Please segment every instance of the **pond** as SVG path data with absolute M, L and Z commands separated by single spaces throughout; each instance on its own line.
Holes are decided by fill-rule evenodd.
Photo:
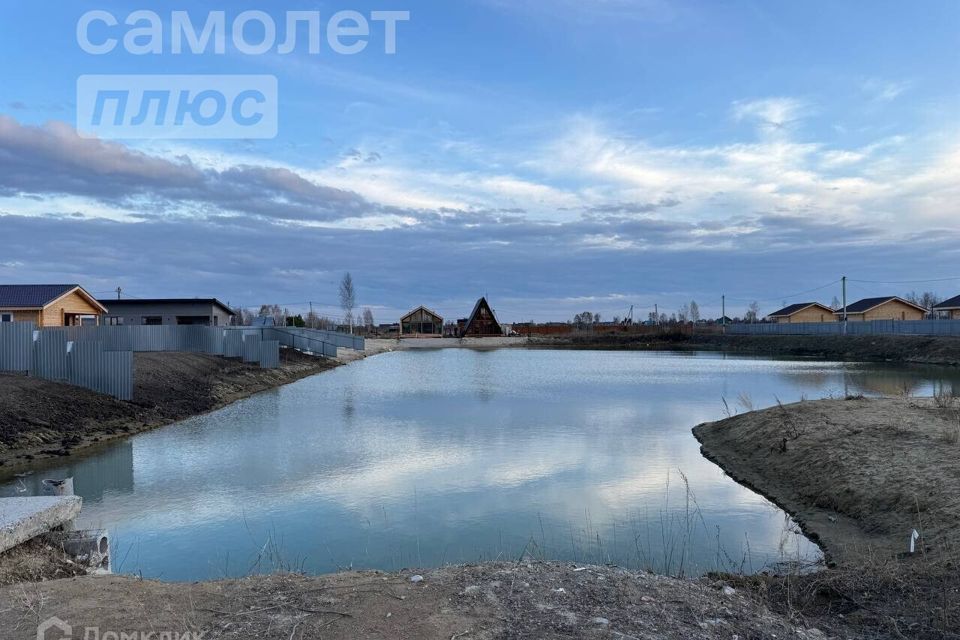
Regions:
M 43 477 L 75 477 L 75 491 L 85 499 L 79 528 L 108 528 L 112 536 L 112 570 L 172 581 L 210 579 L 283 569 L 322 573 L 348 568 L 397 569 L 523 557 L 604 563 L 692 576 L 715 568 L 751 572 L 785 560 L 815 561 L 819 553 L 778 507 L 726 477 L 717 466 L 703 458 L 690 430 L 697 423 L 776 403 L 857 393 L 905 393 L 931 395 L 934 384 L 957 384 L 956 372 L 927 368 L 738 357 L 701 353 L 446 349 L 397 352 L 376 356 L 244 400 L 223 409 L 110 445 L 92 454 L 0 486 L 0 495 L 38 494 Z

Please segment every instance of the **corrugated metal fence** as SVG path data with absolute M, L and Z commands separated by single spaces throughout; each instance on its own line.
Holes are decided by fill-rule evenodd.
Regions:
M 37 330 L 32 323 L 0 323 L 0 371 L 27 373 L 40 378 L 66 382 L 125 400 L 133 398 L 133 353 L 151 351 L 203 353 L 241 359 L 249 363 L 259 363 L 262 368 L 279 368 L 281 345 L 324 357 L 337 357 L 337 346 L 363 350 L 364 338 L 331 332 L 286 328 L 237 328 L 163 325 L 159 326 L 109 326 L 48 328 Z
M 746 335 L 877 335 L 960 336 L 960 320 L 927 320 L 911 321 L 889 320 L 874 320 L 863 322 L 790 323 L 781 323 L 731 324 L 726 327 L 727 334 Z

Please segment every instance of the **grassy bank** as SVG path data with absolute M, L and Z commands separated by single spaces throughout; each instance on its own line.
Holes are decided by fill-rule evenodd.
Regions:
M 864 633 L 885 633 L 890 637 L 933 638 L 960 638 L 960 500 L 960 404 L 950 396 L 936 399 L 897 398 L 826 400 L 780 406 L 698 426 L 694 430 L 705 455 L 719 464 L 731 477 L 770 498 L 794 517 L 808 536 L 820 543 L 834 568 L 819 574 L 763 580 L 746 578 L 783 612 L 809 616 L 843 614 L 857 622 Z M 919 532 L 915 555 L 906 554 L 913 530 Z
M 757 336 L 664 334 L 631 336 L 603 335 L 589 335 L 542 338 L 531 338 L 530 347 L 614 350 L 659 350 L 718 351 L 739 354 L 818 358 L 828 360 L 898 362 L 960 366 L 960 338 L 948 337 L 888 336 Z
M 86 448 L 216 409 L 255 393 L 279 386 L 336 366 L 335 362 L 302 354 L 292 350 L 282 350 L 280 369 L 262 369 L 258 366 L 208 355 L 187 353 L 136 353 L 134 359 L 134 401 L 125 402 L 78 387 L 20 375 L 0 374 L 0 479 L 43 460 L 67 456 Z

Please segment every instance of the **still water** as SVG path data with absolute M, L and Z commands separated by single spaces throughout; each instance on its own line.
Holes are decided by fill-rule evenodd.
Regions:
M 696 424 L 755 406 L 855 393 L 932 393 L 933 385 L 945 383 L 943 370 L 673 353 L 450 349 L 389 353 L 362 361 L 244 400 L 219 411 L 131 438 L 60 467 L 0 485 L 0 495 L 38 494 L 42 477 L 73 477 L 84 504 L 78 527 L 111 530 L 113 571 L 175 581 L 237 576 L 280 568 L 319 573 L 353 567 L 391 570 L 494 559 L 543 558 L 619 565 L 690 575 L 717 568 L 757 571 L 776 561 L 818 558 L 818 549 L 799 534 L 784 513 L 763 498 L 735 483 L 702 456 L 690 430 Z

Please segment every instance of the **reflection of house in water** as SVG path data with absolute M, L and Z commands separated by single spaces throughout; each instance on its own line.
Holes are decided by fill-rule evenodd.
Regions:
M 919 373 L 906 371 L 899 371 L 892 369 L 881 369 L 872 368 L 861 370 L 853 370 L 848 372 L 845 379 L 846 393 L 849 395 L 857 393 L 887 395 L 912 395 L 920 391 L 925 382 Z
M 69 465 L 31 474 L 21 480 L 23 491 L 18 495 L 46 495 L 43 479 L 60 479 L 70 477 L 74 477 L 74 492 L 82 497 L 85 502 L 101 502 L 106 493 L 132 493 L 134 486 L 132 442 L 122 441 L 109 447 L 86 459 L 79 459 Z

